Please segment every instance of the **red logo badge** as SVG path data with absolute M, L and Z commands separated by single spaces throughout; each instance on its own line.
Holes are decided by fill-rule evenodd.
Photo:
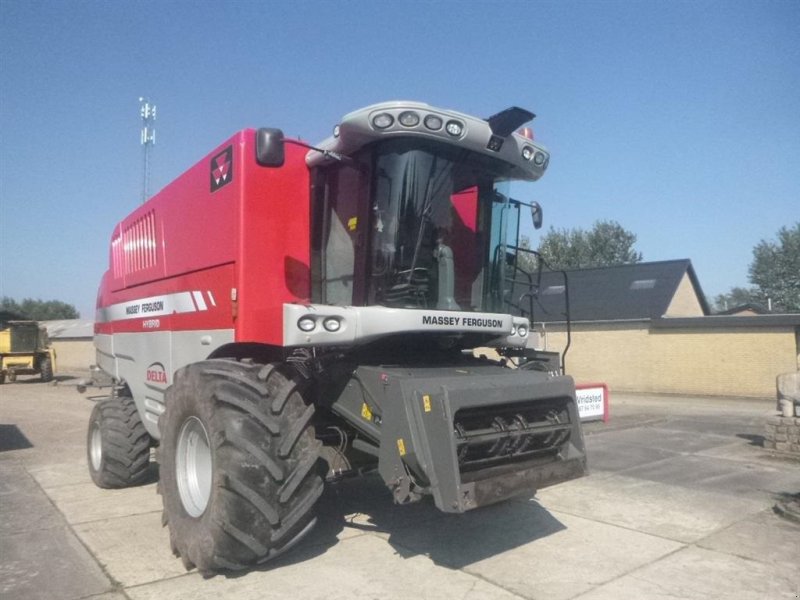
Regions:
M 146 381 L 154 383 L 167 385 L 167 375 L 163 364 L 156 362 L 147 367 L 146 374 Z
M 219 189 L 233 180 L 233 164 L 232 166 L 233 153 L 232 146 L 228 146 L 225 150 L 216 155 L 211 159 L 210 168 L 210 191 L 213 192 Z

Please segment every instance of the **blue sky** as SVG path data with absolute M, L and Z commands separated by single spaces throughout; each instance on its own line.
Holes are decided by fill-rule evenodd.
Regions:
M 341 115 L 376 101 L 409 98 L 485 117 L 513 104 L 535 111 L 535 135 L 552 153 L 550 169 L 539 183 L 522 186 L 519 193 L 544 205 L 546 226 L 588 228 L 597 220 L 614 219 L 635 233 L 645 260 L 691 258 L 708 299 L 735 286 L 745 286 L 753 246 L 800 218 L 800 1 L 722 2 L 400 2 L 147 2 L 80 2 L 0 0 L 0 295 L 65 300 L 91 318 L 112 225 L 140 203 L 142 170 L 138 112 L 138 96 L 147 95 L 158 105 L 157 138 L 151 174 L 151 190 L 160 189 L 233 132 L 244 127 L 273 126 L 313 143 L 326 137 Z

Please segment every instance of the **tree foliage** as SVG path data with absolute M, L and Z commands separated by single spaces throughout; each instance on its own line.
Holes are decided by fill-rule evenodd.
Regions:
M 73 319 L 79 318 L 79 314 L 77 310 L 73 305 L 57 300 L 45 300 L 26 298 L 19 302 L 9 297 L 4 296 L 0 301 L 0 311 L 7 311 L 28 319 L 40 321 L 50 320 Z
M 541 240 L 538 250 L 553 269 L 572 269 L 611 266 L 642 262 L 642 254 L 633 248 L 637 238 L 635 234 L 625 229 L 617 221 L 597 221 L 589 231 L 580 228 L 556 230 L 552 227 Z
M 714 302 L 714 309 L 718 312 L 722 312 L 740 306 L 751 304 L 762 305 L 766 310 L 767 306 L 766 298 L 761 295 L 755 288 L 750 288 L 734 287 L 727 293 L 716 295 Z
M 716 297 L 715 304 L 718 311 L 749 303 L 760 304 L 766 308 L 771 304 L 772 312 L 800 313 L 800 221 L 789 227 L 782 227 L 778 232 L 776 241 L 762 240 L 753 248 L 753 259 L 749 267 L 749 280 L 753 287 L 746 288 L 734 288 L 729 292 Z
M 782 227 L 777 233 L 777 241 L 763 240 L 753 248 L 753 260 L 749 268 L 749 279 L 763 297 L 771 299 L 774 310 L 790 312 L 800 312 L 800 220 L 791 227 Z

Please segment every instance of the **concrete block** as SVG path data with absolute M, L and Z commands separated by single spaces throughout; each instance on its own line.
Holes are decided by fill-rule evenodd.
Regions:
M 766 418 L 766 423 L 769 427 L 769 425 L 777 426 L 782 424 L 782 417 L 778 416 L 770 416 Z
M 771 493 L 800 487 L 800 470 L 778 463 L 769 466 L 761 464 L 757 465 L 731 461 L 723 461 L 705 456 L 687 455 L 666 460 L 643 467 L 628 470 L 624 472 L 624 476 L 689 489 L 701 490 L 711 493 L 743 499 L 748 498 L 762 503 L 763 508 L 772 505 Z
M 0 598 L 26 600 L 75 600 L 112 590 L 112 583 L 103 573 L 93 558 L 66 527 L 61 527 L 0 536 Z
M 796 572 L 800 543 L 798 526 L 777 516 L 771 508 L 733 525 L 697 542 L 697 545 L 704 548 L 738 556 L 769 564 L 781 565 L 789 572 Z
M 634 467 L 677 456 L 677 452 L 642 444 L 620 442 L 614 437 L 595 435 L 586 437 L 586 443 L 589 467 L 593 476 L 605 476 L 602 472 L 613 473 Z
M 684 600 L 700 600 L 717 599 L 758 600 L 783 598 L 790 599 L 797 597 L 798 579 L 796 571 L 787 569 L 783 565 L 767 564 L 696 547 L 688 547 L 662 560 L 631 573 L 580 597 L 580 600 L 628 600 L 680 598 Z
M 779 451 L 785 451 L 783 452 L 791 451 L 791 446 L 788 442 L 784 442 L 776 441 L 775 445 L 775 449 Z
M 788 440 L 788 435 L 785 433 L 776 433 L 773 438 L 776 442 L 787 442 Z
M 301 546 L 262 568 L 234 577 L 217 576 L 206 580 L 196 573 L 127 589 L 126 594 L 133 600 L 218 600 L 223 597 L 239 600 L 284 600 L 288 598 L 315 598 L 331 600 L 343 600 L 355 598 L 430 599 L 446 598 L 518 600 L 518 596 L 478 577 L 438 565 L 428 557 L 392 545 L 374 535 L 364 535 L 341 542 L 321 554 L 318 547 Z
M 29 471 L 43 489 L 47 489 L 67 485 L 92 483 L 85 458 L 79 461 L 73 461 L 65 463 L 58 463 L 51 465 L 44 465 L 30 468 Z
M 776 381 L 777 393 L 778 399 L 784 399 L 800 400 L 800 371 L 797 372 L 781 374 L 777 376 Z
M 47 494 L 60 510 L 70 524 L 75 524 L 137 514 L 152 512 L 161 512 L 162 508 L 161 498 L 156 492 L 156 484 L 151 484 L 138 487 L 116 490 L 107 490 L 98 488 L 92 483 L 86 483 L 53 487 L 46 490 Z
M 764 500 L 752 499 L 743 494 L 717 493 L 618 475 L 599 480 L 589 477 L 542 490 L 536 496 L 545 508 L 568 513 L 682 542 L 693 542 L 737 521 L 748 515 L 760 512 L 766 508 Z
M 62 527 L 65 522 L 53 507 L 46 495 L 26 471 L 20 466 L 10 463 L 0 462 L 0 540 L 4 536 L 17 533 Z
M 182 575 L 186 573 L 181 561 L 173 556 L 170 547 L 168 529 L 161 526 L 160 513 L 147 513 L 147 514 L 87 522 L 74 526 L 75 532 L 92 552 L 106 572 L 126 587 L 147 583 L 160 579 Z
M 564 525 L 565 529 L 522 545 L 512 552 L 494 554 L 478 562 L 464 567 L 464 571 L 474 574 L 526 598 L 546 598 L 552 600 L 566 600 L 592 588 L 659 559 L 680 548 L 681 544 L 653 536 L 553 511 L 551 515 Z M 471 538 L 466 531 L 461 543 L 477 546 L 482 542 L 480 537 Z M 516 524 L 508 521 L 505 531 L 496 531 L 495 535 L 509 535 Z M 563 557 L 571 557 L 568 562 Z

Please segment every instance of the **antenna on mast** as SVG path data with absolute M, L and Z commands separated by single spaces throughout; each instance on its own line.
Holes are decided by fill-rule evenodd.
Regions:
M 143 147 L 143 174 L 142 203 L 146 202 L 149 197 L 150 157 L 151 149 L 155 144 L 155 128 L 154 124 L 156 119 L 156 106 L 150 103 L 149 99 L 145 97 L 140 97 L 140 114 L 142 121 L 142 126 L 140 140 Z

